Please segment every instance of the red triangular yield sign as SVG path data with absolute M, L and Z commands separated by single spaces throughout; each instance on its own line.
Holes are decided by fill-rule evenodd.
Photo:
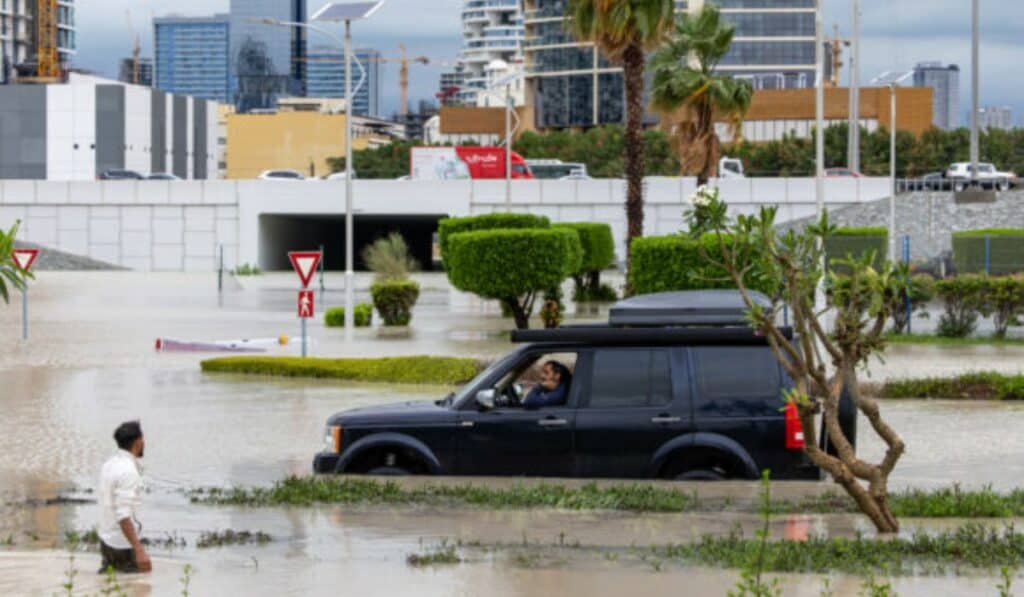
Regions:
M 12 258 L 16 266 L 23 271 L 28 272 L 39 254 L 39 249 L 15 249 L 12 253 Z
M 289 252 L 288 256 L 301 281 L 303 288 L 307 288 L 320 262 L 322 254 L 317 251 L 296 251 L 294 252 Z

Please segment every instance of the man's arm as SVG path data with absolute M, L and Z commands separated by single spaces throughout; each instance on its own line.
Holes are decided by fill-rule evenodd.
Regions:
M 151 561 L 143 545 L 142 545 L 134 524 L 133 515 L 141 500 L 141 478 L 137 475 L 123 477 L 118 483 L 114 493 L 114 504 L 119 526 L 125 537 L 131 546 L 135 556 L 136 563 L 140 571 L 147 572 L 151 570 Z
M 149 572 L 152 568 L 150 559 L 137 534 L 133 520 L 129 517 L 123 518 L 118 521 L 123 534 L 129 542 L 135 555 L 136 564 L 141 572 Z

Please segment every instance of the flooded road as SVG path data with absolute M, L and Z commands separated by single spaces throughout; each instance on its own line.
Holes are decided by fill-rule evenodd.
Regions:
M 467 550 L 465 564 L 419 570 L 405 565 L 406 556 L 444 539 L 496 543 L 577 541 L 582 545 L 625 548 L 686 540 L 707 532 L 724 533 L 737 523 L 752 529 L 755 520 L 741 515 L 612 515 L 606 513 L 438 511 L 419 509 L 262 509 L 197 507 L 187 503 L 182 491 L 201 485 L 268 484 L 287 475 L 308 473 L 327 416 L 341 409 L 385 402 L 441 398 L 450 388 L 244 378 L 199 373 L 198 362 L 209 355 L 155 353 L 153 343 L 158 336 L 200 341 L 275 336 L 296 332 L 294 275 L 246 279 L 219 297 L 212 275 L 44 272 L 31 288 L 31 342 L 9 341 L 0 344 L 0 536 L 14 536 L 13 545 L 0 547 L 0 594 L 50 595 L 59 588 L 65 555 L 50 551 L 67 530 L 92 528 L 97 518 L 94 504 L 25 508 L 24 500 L 49 498 L 73 488 L 86 499 L 104 459 L 112 452 L 111 430 L 123 420 L 141 418 L 147 437 L 146 471 L 151 487 L 142 516 L 146 536 L 179 535 L 190 542 L 186 550 L 160 551 L 159 573 L 145 582 L 155 595 L 181 594 L 177 580 L 186 562 L 198 568 L 191 594 L 336 595 L 338 586 L 355 595 L 617 595 L 643 588 L 643 594 L 677 594 L 681 582 L 695 594 L 723 594 L 736 577 L 733 572 L 667 567 L 659 573 L 638 559 L 612 562 L 586 551 L 555 554 L 528 570 L 509 562 L 510 553 Z M 883 402 L 883 412 L 909 445 L 891 484 L 896 487 L 940 487 L 958 481 L 969 487 L 1016 488 L 1024 476 L 1024 403 Z M 445 354 L 489 358 L 509 350 L 498 308 L 450 290 L 438 276 L 423 276 L 424 293 L 414 315 L 412 339 L 378 339 L 374 330 L 359 330 L 353 343 L 345 343 L 343 332 L 311 324 L 314 355 Z M 872 370 L 874 379 L 948 373 L 976 369 L 1020 370 L 1024 347 L 954 349 L 899 346 Z M 228 528 L 266 531 L 276 539 L 266 547 L 193 548 L 199 532 Z M 939 594 L 949 581 L 962 592 L 992 592 L 992 578 L 924 579 L 897 579 L 893 586 L 903 595 Z M 804 518 L 799 524 L 815 532 L 848 535 L 867 528 L 859 517 L 821 516 Z M 785 576 L 786 594 L 818 595 L 820 577 Z M 0 331 L 7 337 L 21 330 L 17 297 L 11 307 L 0 307 Z M 882 448 L 861 425 L 861 449 L 869 459 L 878 459 Z M 82 583 L 94 582 L 95 557 L 82 554 Z M 857 594 L 858 582 L 839 578 L 832 585 L 838 595 Z M 325 303 L 333 306 L 344 300 L 329 281 Z M 782 536 L 789 521 L 779 519 L 775 533 Z M 582 319 L 601 317 L 602 311 L 578 315 Z

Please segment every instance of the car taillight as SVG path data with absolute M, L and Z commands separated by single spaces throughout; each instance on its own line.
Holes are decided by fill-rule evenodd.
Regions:
M 800 450 L 804 449 L 804 434 L 798 411 L 795 403 L 789 402 L 785 409 L 785 448 L 791 450 Z

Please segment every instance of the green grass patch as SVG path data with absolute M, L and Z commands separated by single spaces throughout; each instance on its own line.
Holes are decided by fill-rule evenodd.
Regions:
M 940 573 L 965 566 L 982 569 L 1001 566 L 1018 566 L 1024 555 L 1024 535 L 1015 531 L 1012 526 L 995 530 L 973 522 L 957 529 L 936 534 L 918 533 L 909 538 L 871 539 L 860 536 L 852 538 L 833 538 L 813 537 L 805 541 L 771 541 L 766 544 L 761 565 L 764 572 L 813 573 L 843 573 L 858 574 L 870 572 L 893 574 Z M 742 568 L 756 559 L 761 546 L 759 540 L 735 531 L 726 537 L 706 536 L 696 543 L 651 548 L 656 557 L 682 560 L 689 564 Z
M 426 485 L 406 489 L 400 483 L 367 478 L 291 477 L 267 487 L 206 488 L 191 491 L 192 502 L 214 505 L 250 506 L 264 507 L 333 504 L 422 505 L 504 509 L 554 508 L 572 510 L 611 510 L 636 512 L 751 511 L 757 504 L 738 504 L 729 500 L 702 500 L 692 493 L 673 488 L 642 483 L 622 484 L 599 487 L 595 482 L 573 487 L 552 483 L 494 488 L 477 485 Z M 891 494 L 890 499 L 895 515 L 903 517 L 956 518 L 996 518 L 1024 516 L 1024 489 L 1005 494 L 987 488 L 970 492 L 954 487 L 930 491 L 914 490 Z M 797 500 L 772 500 L 772 510 L 774 514 L 857 512 L 855 505 L 848 496 L 831 493 Z
M 918 335 L 894 334 L 887 336 L 887 341 L 891 344 L 903 344 L 949 346 L 971 346 L 975 345 L 1010 346 L 1024 346 L 1024 338 L 967 337 L 963 338 L 944 337 L 935 335 Z
M 274 376 L 323 378 L 370 382 L 446 385 L 457 385 L 471 380 L 481 369 L 481 364 L 474 359 L 420 356 L 377 358 L 349 358 L 341 359 L 259 356 L 238 356 L 211 359 L 201 362 L 202 371 L 209 373 L 229 373 Z
M 952 377 L 935 377 L 886 381 L 877 392 L 881 398 L 905 399 L 910 398 L 996 400 L 1024 400 L 1024 375 L 1008 375 L 995 372 L 974 372 Z
M 407 562 L 410 566 L 417 567 L 421 567 L 439 565 L 448 565 L 461 563 L 462 559 L 459 555 L 454 544 L 450 543 L 446 540 L 442 540 L 440 544 L 432 547 L 421 553 L 412 553 L 407 556 Z
M 262 531 L 237 531 L 229 529 L 224 531 L 203 532 L 197 540 L 196 547 L 200 549 L 238 545 L 249 545 L 251 544 L 262 545 L 269 543 L 272 539 L 270 535 Z

